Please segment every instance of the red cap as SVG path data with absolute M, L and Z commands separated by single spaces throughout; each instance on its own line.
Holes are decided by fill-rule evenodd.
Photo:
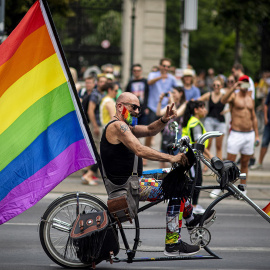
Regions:
M 246 75 L 244 75 L 240 77 L 238 81 L 244 81 L 249 82 L 249 77 Z

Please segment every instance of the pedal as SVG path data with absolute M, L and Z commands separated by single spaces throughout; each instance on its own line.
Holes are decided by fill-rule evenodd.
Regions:
M 214 211 L 212 215 L 207 219 L 204 221 L 203 226 L 204 228 L 208 228 L 215 222 L 216 216 L 216 211 Z
M 197 245 L 198 245 L 203 248 L 209 244 L 211 240 L 211 235 L 209 231 L 209 230 L 204 227 L 198 227 L 193 229 L 190 235 L 190 240 L 192 244 Z

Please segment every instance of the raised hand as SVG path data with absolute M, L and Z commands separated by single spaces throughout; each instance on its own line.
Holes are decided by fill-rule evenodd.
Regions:
M 162 118 L 164 122 L 167 122 L 173 118 L 176 117 L 176 110 L 173 109 L 175 104 L 173 103 L 169 106 L 167 106 L 166 112 L 164 116 Z

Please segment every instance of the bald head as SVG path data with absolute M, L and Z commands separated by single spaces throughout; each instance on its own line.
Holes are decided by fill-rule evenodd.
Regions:
M 133 93 L 127 92 L 125 92 L 121 94 L 118 98 L 116 102 L 117 103 L 130 103 L 137 104 L 139 106 L 140 104 L 138 99 Z

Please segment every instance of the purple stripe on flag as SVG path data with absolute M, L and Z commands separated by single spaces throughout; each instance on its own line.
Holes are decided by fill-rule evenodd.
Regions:
M 0 202 L 0 224 L 4 223 L 33 206 L 69 175 L 74 172 L 95 163 L 94 159 L 92 157 L 84 139 L 72 144 L 59 155 L 49 163 L 33 175 L 9 192 L 7 196 Z

